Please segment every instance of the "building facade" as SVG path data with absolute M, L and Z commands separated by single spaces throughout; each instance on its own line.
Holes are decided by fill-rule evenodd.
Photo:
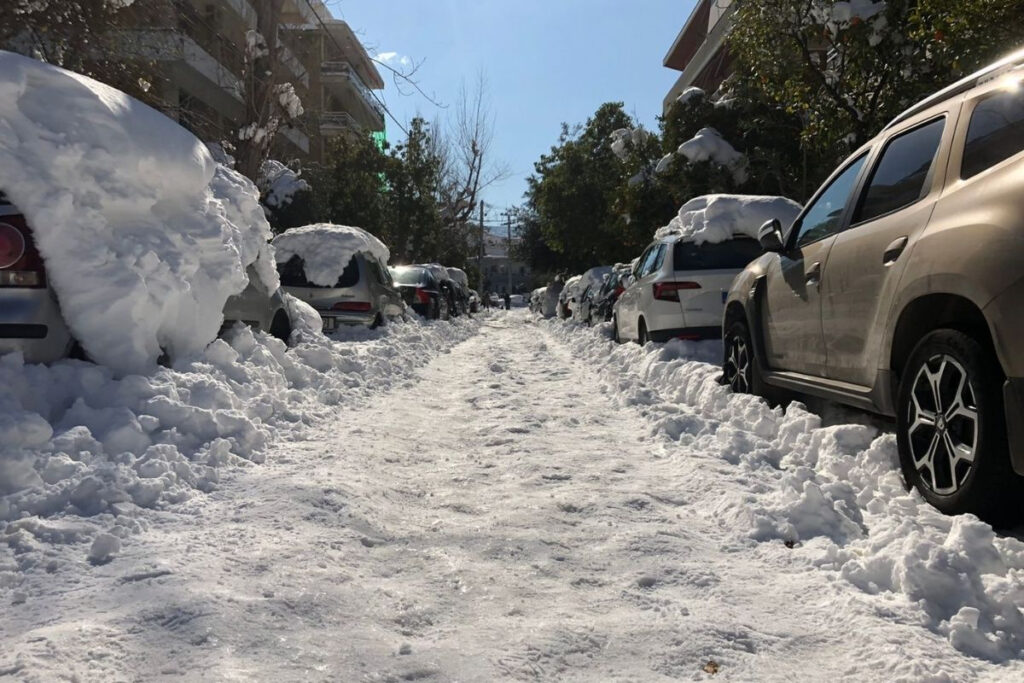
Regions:
M 132 49 L 141 49 L 146 58 L 157 61 L 159 78 L 154 80 L 153 103 L 205 141 L 233 140 L 246 117 L 244 73 L 246 44 L 251 31 L 257 30 L 260 8 L 268 6 L 264 0 L 150 0 L 139 14 L 138 38 Z M 322 161 L 328 139 L 339 134 L 381 133 L 385 130 L 384 111 L 376 91 L 383 89 L 384 82 L 361 43 L 344 21 L 336 20 L 320 0 L 282 0 L 274 40 L 277 52 L 277 81 L 292 84 L 305 112 L 292 126 L 279 129 L 271 155 L 282 160 Z
M 483 241 L 483 255 L 478 260 L 483 283 L 483 291 L 494 293 L 522 293 L 530 290 L 532 281 L 532 272 L 525 262 L 519 260 L 509 253 L 509 246 L 514 247 L 519 238 L 514 237 L 510 240 L 506 237 L 486 232 Z
M 715 91 L 732 71 L 733 62 L 724 43 L 732 24 L 735 7 L 730 0 L 698 0 L 697 4 L 686 23 L 677 36 L 663 61 L 665 67 L 681 72 L 677 80 L 663 100 L 663 112 L 667 111 L 683 91 L 690 87 L 699 87 L 710 93 Z

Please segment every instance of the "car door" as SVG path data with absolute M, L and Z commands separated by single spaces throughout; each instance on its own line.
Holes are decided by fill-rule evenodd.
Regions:
M 632 273 L 633 282 L 627 287 L 620 297 L 616 315 L 621 336 L 625 338 L 636 338 L 636 323 L 638 316 L 640 289 L 639 281 L 641 272 L 657 246 L 657 242 L 647 247 L 641 255 Z
M 850 199 L 861 175 L 867 156 L 865 152 L 846 165 L 827 182 L 794 223 L 782 252 L 773 255 L 766 268 L 765 295 L 761 308 L 762 328 L 764 332 L 765 349 L 769 368 L 825 376 L 827 356 L 822 335 L 820 284 L 836 236 L 848 219 Z
M 953 126 L 946 126 L 947 117 L 943 115 L 920 124 L 889 139 L 873 164 L 852 214 L 850 226 L 835 238 L 821 284 L 823 332 L 827 352 L 829 377 L 863 386 L 873 386 L 878 368 L 877 355 L 891 300 L 908 260 L 904 250 L 927 224 L 941 190 L 941 178 L 936 179 L 935 168 L 945 167 L 945 158 L 940 159 L 940 149 L 947 150 L 949 145 L 940 145 L 945 129 L 951 137 Z

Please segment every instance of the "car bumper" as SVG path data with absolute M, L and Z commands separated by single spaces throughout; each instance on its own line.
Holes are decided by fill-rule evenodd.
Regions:
M 376 319 L 376 313 L 340 314 L 335 311 L 318 311 L 323 321 L 323 331 L 329 332 L 340 327 L 362 326 L 371 327 Z
M 722 331 L 720 326 L 709 326 L 705 327 L 693 327 L 675 328 L 659 330 L 652 330 L 648 333 L 651 341 L 660 342 L 665 342 L 675 339 L 679 339 L 695 341 L 721 339 L 722 337 Z
M 51 362 L 66 356 L 71 344 L 71 336 L 64 322 L 58 305 L 48 289 L 35 289 L 5 288 L 0 290 L 0 354 L 21 352 L 27 362 Z

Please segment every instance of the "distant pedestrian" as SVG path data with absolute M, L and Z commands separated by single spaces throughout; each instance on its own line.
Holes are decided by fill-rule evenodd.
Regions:
M 504 294 L 504 300 L 505 310 L 510 310 L 511 304 L 511 295 L 506 291 Z

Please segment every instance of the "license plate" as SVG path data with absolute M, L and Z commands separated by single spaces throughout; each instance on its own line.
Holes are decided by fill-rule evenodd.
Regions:
M 323 320 L 323 331 L 329 331 L 335 329 L 335 318 L 325 317 Z

